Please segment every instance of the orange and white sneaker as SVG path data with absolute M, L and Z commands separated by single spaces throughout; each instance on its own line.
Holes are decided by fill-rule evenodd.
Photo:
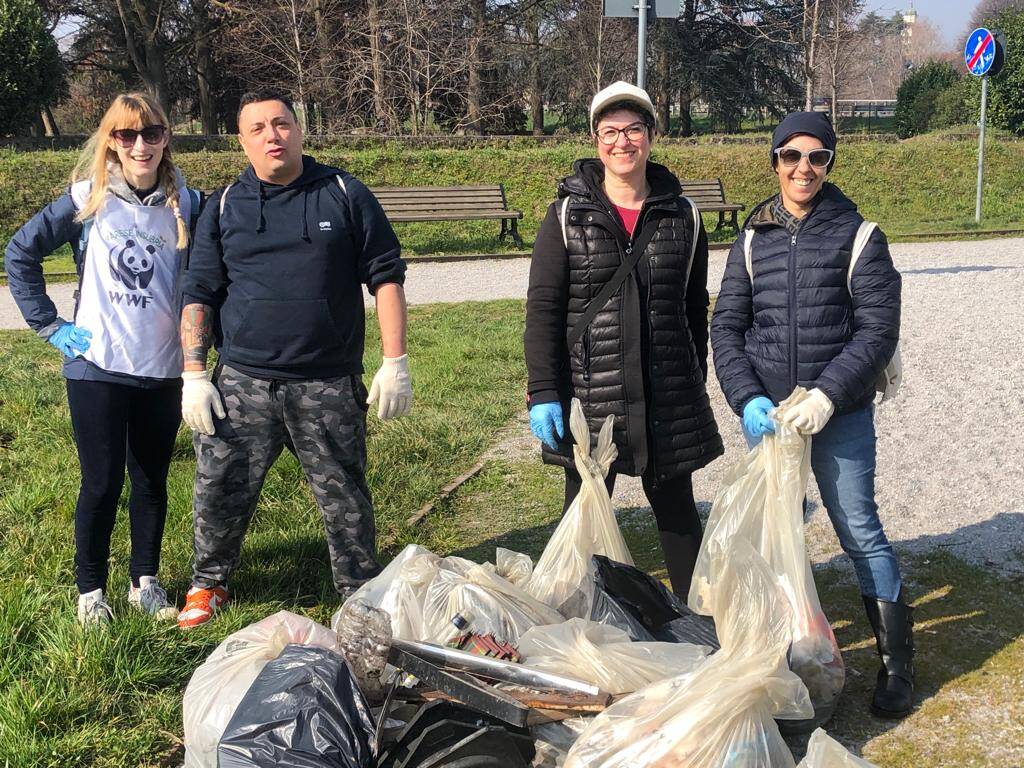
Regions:
M 178 615 L 178 627 L 183 628 L 196 627 L 209 621 L 215 613 L 227 605 L 229 601 L 228 591 L 223 587 L 216 587 L 212 589 L 205 589 L 192 586 L 187 593 L 185 604 L 182 610 Z

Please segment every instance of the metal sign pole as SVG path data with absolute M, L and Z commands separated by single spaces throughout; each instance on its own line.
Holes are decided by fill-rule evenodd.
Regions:
M 983 76 L 982 81 L 981 108 L 979 125 L 980 129 L 979 136 L 978 168 L 977 175 L 977 185 L 975 219 L 976 223 L 980 223 L 981 219 L 982 192 L 983 178 L 984 150 L 988 76 Z
M 645 67 L 646 45 L 647 23 L 647 13 L 648 9 L 647 0 L 639 0 L 639 4 L 633 7 L 638 10 L 638 44 L 636 85 L 643 90 L 645 87 Z

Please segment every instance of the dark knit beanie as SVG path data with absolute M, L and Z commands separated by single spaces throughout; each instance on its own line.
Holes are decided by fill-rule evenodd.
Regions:
M 836 136 L 832 125 L 827 115 L 822 112 L 793 112 L 786 116 L 780 123 L 773 132 L 770 160 L 772 167 L 775 167 L 777 158 L 775 150 L 785 145 L 789 138 L 798 134 L 806 134 L 819 139 L 824 147 L 835 152 L 836 146 Z M 835 154 L 826 168 L 826 173 L 831 170 L 835 162 Z

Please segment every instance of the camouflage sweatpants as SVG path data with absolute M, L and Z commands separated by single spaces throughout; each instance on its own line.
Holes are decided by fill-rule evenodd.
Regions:
M 193 584 L 207 589 L 225 584 L 238 562 L 243 538 L 250 523 L 267 472 L 286 444 L 293 448 L 324 519 L 335 587 L 342 594 L 379 573 L 374 512 L 365 476 L 366 460 L 365 389 L 358 375 L 309 381 L 255 379 L 226 365 L 219 368 L 214 381 L 222 397 L 227 414 L 225 419 L 216 419 L 215 435 L 195 434 L 197 462 L 193 507 L 195 561 Z

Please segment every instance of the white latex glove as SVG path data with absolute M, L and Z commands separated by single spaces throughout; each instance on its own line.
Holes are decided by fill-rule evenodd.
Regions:
M 819 433 L 824 427 L 834 412 L 834 405 L 825 393 L 817 387 L 808 392 L 809 396 L 800 403 L 789 408 L 782 417 L 783 422 L 789 424 L 804 434 L 811 435 Z
M 383 420 L 400 417 L 411 411 L 413 392 L 408 367 L 408 355 L 392 358 L 384 357 L 380 368 L 373 379 L 367 401 L 369 405 L 379 400 L 378 417 Z
M 205 371 L 184 371 L 182 375 L 183 384 L 182 395 L 182 416 L 185 423 L 192 429 L 207 435 L 214 435 L 214 414 L 222 420 L 226 415 L 219 392 L 209 380 Z

